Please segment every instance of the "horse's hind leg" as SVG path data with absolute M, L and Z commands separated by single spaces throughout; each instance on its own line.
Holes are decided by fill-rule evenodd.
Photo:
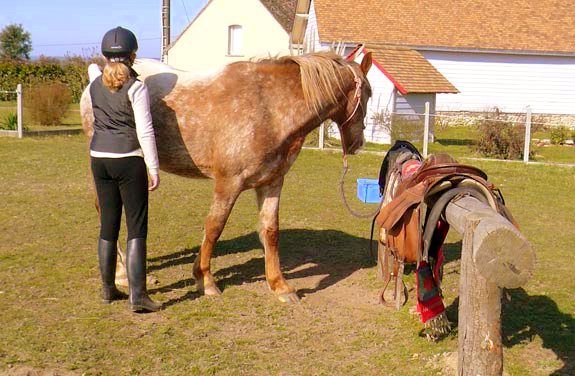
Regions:
M 288 303 L 297 303 L 299 299 L 293 287 L 288 284 L 281 271 L 279 255 L 279 204 L 281 191 L 283 184 L 283 176 L 269 185 L 256 188 L 258 204 L 260 209 L 259 220 L 259 236 L 265 250 L 265 273 L 269 288 L 277 295 L 280 301 Z
M 223 230 L 230 213 L 237 198 L 240 192 L 240 183 L 229 181 L 216 180 L 213 201 L 208 215 L 205 222 L 205 232 L 199 255 L 196 258 L 193 269 L 193 273 L 197 286 L 199 292 L 208 295 L 218 295 L 222 293 L 217 286 L 210 270 L 210 262 L 213 249 Z

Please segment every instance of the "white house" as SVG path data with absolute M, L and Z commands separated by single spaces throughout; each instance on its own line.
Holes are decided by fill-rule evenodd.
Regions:
M 179 69 L 200 72 L 211 71 L 231 62 L 253 58 L 264 57 L 289 54 L 290 43 L 289 38 L 294 19 L 296 0 L 209 0 L 205 6 L 180 35 L 167 49 L 167 64 Z
M 453 0 L 377 0 L 299 0 L 291 39 L 293 46 L 303 46 L 308 50 L 319 50 L 343 44 L 346 54 L 351 54 L 359 43 L 386 51 L 387 55 L 403 55 L 409 49 L 429 62 L 437 72 L 436 78 L 443 76 L 453 89 L 457 89 L 460 94 L 442 94 L 455 92 L 444 85 L 437 91 L 436 104 L 437 111 L 481 111 L 494 106 L 505 112 L 522 112 L 530 105 L 534 113 L 575 115 L 575 7 L 571 1 L 542 0 L 526 2 L 499 0 L 466 2 Z M 401 86 L 390 72 L 399 68 L 408 74 L 410 67 L 401 67 L 402 60 L 388 56 L 386 64 L 375 65 L 370 73 L 370 81 L 375 88 L 372 108 L 395 102 L 392 97 L 402 94 Z M 421 60 L 415 66 L 423 67 Z M 379 60 L 385 60 L 380 52 Z

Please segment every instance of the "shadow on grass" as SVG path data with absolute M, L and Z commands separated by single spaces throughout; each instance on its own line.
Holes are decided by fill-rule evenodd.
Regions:
M 561 312 L 554 301 L 547 296 L 539 295 L 530 296 L 523 288 L 506 290 L 506 294 L 511 297 L 510 301 L 502 301 L 502 342 L 505 347 L 510 348 L 519 344 L 532 342 L 535 336 L 539 336 L 543 343 L 543 347 L 554 352 L 559 360 L 563 361 L 563 367 L 550 374 L 555 376 L 564 375 L 575 375 L 575 318 L 570 314 Z M 457 332 L 459 299 L 457 297 L 446 309 L 447 316 L 452 325 L 452 331 Z
M 572 315 L 561 312 L 554 301 L 548 297 L 543 295 L 530 296 L 523 288 L 506 291 L 511 297 L 510 302 L 505 302 L 502 308 L 503 343 L 507 348 L 522 343 L 531 342 L 536 335 L 540 337 L 543 342 L 543 347 L 552 350 L 563 363 L 563 367 L 551 375 L 575 375 L 575 319 Z
M 373 267 L 375 263 L 368 254 L 369 240 L 334 230 L 322 230 L 289 229 L 280 231 L 280 258 L 283 272 L 288 281 L 293 278 L 303 278 L 315 276 L 322 276 L 321 280 L 315 288 L 297 290 L 300 297 L 322 290 L 344 279 L 359 269 Z M 223 289 L 231 286 L 265 280 L 265 263 L 263 258 L 253 258 L 244 263 L 223 268 L 214 273 L 218 286 Z M 252 251 L 256 249 L 263 249 L 256 232 L 228 240 L 219 241 L 214 252 L 214 257 Z M 150 264 L 148 271 L 160 270 L 180 265 L 192 264 L 199 252 L 199 246 L 190 249 L 149 259 Z M 190 278 L 153 290 L 159 292 L 164 292 L 192 285 L 194 281 Z M 187 298 L 195 298 L 195 293 L 189 293 Z M 170 305 L 178 302 L 169 302 Z M 184 300 L 183 296 L 178 301 Z

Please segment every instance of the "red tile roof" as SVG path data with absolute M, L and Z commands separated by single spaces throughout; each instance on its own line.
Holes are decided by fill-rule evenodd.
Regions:
M 366 45 L 365 51 L 371 51 L 375 66 L 381 70 L 394 84 L 397 89 L 403 94 L 418 93 L 460 93 L 457 89 L 418 52 L 405 47 L 389 46 L 374 46 Z
M 458 0 L 314 0 L 320 38 L 322 42 L 331 42 L 379 43 L 417 47 L 429 47 L 480 50 L 517 51 L 575 54 L 575 5 L 572 0 L 480 0 L 474 1 Z

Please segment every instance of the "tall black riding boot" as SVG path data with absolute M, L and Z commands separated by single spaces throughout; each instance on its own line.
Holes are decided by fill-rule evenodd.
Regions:
M 135 312 L 154 312 L 160 310 L 162 305 L 151 300 L 147 293 L 146 282 L 146 240 L 143 238 L 136 238 L 128 241 L 126 253 L 126 262 L 129 285 L 129 301 L 131 310 Z
M 102 299 L 103 303 L 108 304 L 115 300 L 123 299 L 127 298 L 127 295 L 118 290 L 115 284 L 115 276 L 117 257 L 117 247 L 115 241 L 108 241 L 100 238 L 98 242 L 98 250 L 99 266 L 103 285 L 102 290 Z

